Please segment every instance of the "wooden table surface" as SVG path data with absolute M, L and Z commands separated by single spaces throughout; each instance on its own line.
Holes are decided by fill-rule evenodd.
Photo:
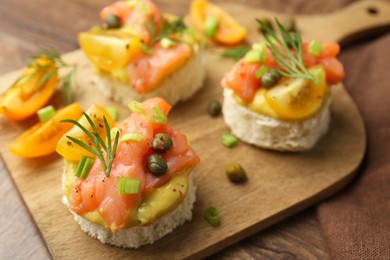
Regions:
M 1 74 L 23 67 L 27 56 L 35 53 L 39 48 L 54 49 L 64 53 L 78 48 L 76 37 L 77 33 L 99 23 L 98 12 L 101 8 L 113 1 L 105 0 L 34 0 L 0 0 L 0 72 Z M 311 259 L 315 258 L 329 259 L 330 255 L 315 214 L 314 206 L 270 228 L 248 238 L 218 253 L 214 257 L 222 259 L 226 258 L 255 259 L 263 258 L 280 259 Z M 8 174 L 3 162 L 0 161 L 0 259 L 48 259 L 50 255 L 14 184 Z M 341 4 L 337 1 L 307 1 L 303 0 L 285 1 L 273 1 L 239 0 L 244 4 L 265 8 L 276 11 L 289 13 L 299 10 L 299 13 L 315 13 L 311 10 L 317 10 L 322 13 L 330 12 L 336 10 Z M 189 1 L 162 0 L 156 1 L 163 11 L 169 12 L 179 15 L 185 14 L 188 9 Z

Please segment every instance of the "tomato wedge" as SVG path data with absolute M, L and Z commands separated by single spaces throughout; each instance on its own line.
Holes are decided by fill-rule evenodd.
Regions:
M 247 30 L 242 26 L 232 17 L 216 5 L 209 2 L 205 0 L 193 0 L 190 7 L 190 13 L 191 19 L 196 29 L 203 32 L 205 28 L 205 23 L 208 16 L 212 16 L 218 19 L 218 27 L 215 36 L 212 38 L 217 42 L 228 45 L 232 45 L 236 44 L 240 42 L 244 39 L 247 34 Z
M 316 113 L 323 104 L 324 96 L 326 93 L 327 88 L 326 81 L 326 73 L 322 66 L 315 66 L 308 71 L 312 73 L 315 69 L 321 69 L 321 80 L 319 84 L 314 84 L 312 81 L 305 79 L 288 78 L 284 77 L 273 87 L 265 92 L 265 99 L 267 103 L 278 116 L 279 118 L 287 120 L 301 120 L 309 117 Z
M 34 158 L 50 154 L 54 152 L 58 141 L 62 135 L 72 128 L 72 124 L 66 123 L 60 123 L 61 120 L 72 118 L 72 119 L 77 120 L 82 116 L 82 110 L 76 102 L 62 109 L 57 111 L 56 115 L 48 121 L 44 123 L 38 123 L 27 130 L 20 136 L 9 146 L 9 150 L 16 155 L 26 158 Z
M 52 96 L 56 89 L 58 81 L 58 74 L 56 70 L 56 66 L 53 61 L 43 57 L 38 59 L 22 72 L 21 79 L 16 82 L 4 93 L 0 97 L 0 113 L 12 120 L 23 120 L 35 114 L 37 110 L 44 106 Z M 51 75 L 45 82 L 45 75 Z M 40 86 L 41 82 L 45 83 Z
M 94 158 L 94 155 L 67 138 L 66 136 L 70 136 L 75 138 L 89 145 L 94 148 L 87 135 L 77 126 L 73 126 L 68 132 L 64 133 L 57 143 L 56 150 L 60 155 L 69 161 L 79 161 L 83 155 L 85 156 Z M 111 128 L 115 126 L 115 122 L 105 109 L 97 105 L 91 105 L 85 113 L 91 118 L 97 129 L 99 136 L 104 140 L 106 137 L 106 132 L 104 127 L 103 118 L 105 116 L 108 123 Z M 93 131 L 86 117 L 83 115 L 78 121 L 81 125 L 85 127 L 89 132 Z M 74 119 L 69 117 L 68 119 Z

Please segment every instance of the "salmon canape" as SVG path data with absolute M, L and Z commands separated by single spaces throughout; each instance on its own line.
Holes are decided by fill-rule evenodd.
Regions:
M 79 33 L 78 38 L 81 48 L 93 66 L 94 76 L 93 82 L 104 95 L 126 105 L 132 100 L 142 101 L 157 96 L 163 98 L 169 103 L 173 105 L 179 101 L 188 99 L 203 85 L 204 71 L 201 42 L 192 29 L 186 27 L 181 18 L 160 13 L 156 5 L 151 0 L 131 0 L 116 2 L 102 9 L 100 15 L 104 23 L 103 27 L 96 27 L 86 32 Z
M 166 118 L 172 107 L 161 98 L 153 98 L 140 103 L 133 101 L 128 105 L 133 112 L 119 127 L 115 127 L 112 118 L 104 109 L 96 105 L 91 106 L 79 121 L 69 120 L 63 120 L 76 125 L 61 138 L 57 145 L 57 152 L 64 157 L 63 189 L 64 193 L 63 200 L 84 232 L 104 243 L 122 247 L 136 248 L 142 245 L 152 243 L 168 233 L 178 226 L 191 219 L 196 187 L 193 185 L 191 171 L 199 162 L 199 157 L 189 145 L 186 136 L 172 129 Z
M 336 57 L 340 50 L 338 43 L 320 42 L 315 40 L 303 43 L 299 33 L 290 33 L 277 21 L 281 37 L 277 37 L 270 27 L 263 22 L 258 21 L 262 27 L 264 40 L 260 43 L 253 44 L 252 49 L 227 72 L 222 81 L 224 92 L 223 114 L 226 123 L 237 137 L 245 142 L 269 149 L 285 151 L 300 151 L 312 148 L 320 138 L 327 132 L 330 119 L 330 107 L 331 100 L 330 85 L 340 82 L 345 74 L 343 66 Z

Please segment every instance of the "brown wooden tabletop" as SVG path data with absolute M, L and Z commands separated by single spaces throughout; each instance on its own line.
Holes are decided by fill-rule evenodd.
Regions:
M 112 1 L 106 0 L 34 0 L 0 0 L 0 74 L 23 67 L 27 56 L 35 53 L 39 48 L 54 49 L 64 53 L 78 48 L 76 37 L 77 33 L 99 23 L 98 11 Z M 311 259 L 315 258 L 326 259 L 330 258 L 330 254 L 321 232 L 314 208 L 310 208 L 301 213 L 244 240 L 218 253 L 214 257 L 223 258 L 258 259 L 262 258 L 281 259 Z M 0 161 L 0 259 L 48 259 L 50 255 L 38 231 L 12 181 L 8 174 L 3 162 Z M 340 7 L 340 1 L 314 1 L 296 0 L 292 1 L 250 0 L 240 0 L 241 3 L 281 12 L 318 13 L 324 13 L 333 11 Z M 179 15 L 185 14 L 188 9 L 189 1 L 162 0 L 156 1 L 163 11 L 169 12 Z

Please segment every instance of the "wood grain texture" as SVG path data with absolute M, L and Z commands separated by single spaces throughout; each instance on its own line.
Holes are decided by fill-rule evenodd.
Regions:
M 95 1 L 91 0 L 79 1 L 74 0 L 68 1 L 58 0 L 52 1 L 2 0 L 0 12 L 0 41 L 2 48 L 0 52 L 0 73 L 4 73 L 23 66 L 26 56 L 32 54 L 40 47 L 53 48 L 63 53 L 76 48 L 77 44 L 75 37 L 78 31 L 85 29 L 98 22 L 97 11 L 111 1 Z M 322 237 L 312 208 L 289 220 L 270 228 L 219 253 L 216 257 L 221 258 L 306 258 L 328 258 L 327 249 Z M 3 165 L 0 169 L 1 186 L 0 195 L 0 206 L 2 210 L 0 216 L 0 241 L 2 245 L 0 249 L 0 259 L 6 259 L 25 258 L 42 259 L 49 257 L 35 227 L 16 192 L 15 188 Z M 262 1 L 247 0 L 243 1 L 232 1 L 254 6 L 260 6 L 271 10 L 290 13 L 294 12 L 305 13 L 325 13 L 336 10 L 340 6 L 346 5 L 349 1 L 311 1 L 299 0 L 286 2 L 282 1 Z M 185 13 L 188 6 L 188 1 L 178 1 L 167 0 L 163 1 L 156 1 L 164 10 L 181 15 Z M 45 4 L 49 8 L 42 8 Z M 51 19 L 55 19 L 55 23 Z

